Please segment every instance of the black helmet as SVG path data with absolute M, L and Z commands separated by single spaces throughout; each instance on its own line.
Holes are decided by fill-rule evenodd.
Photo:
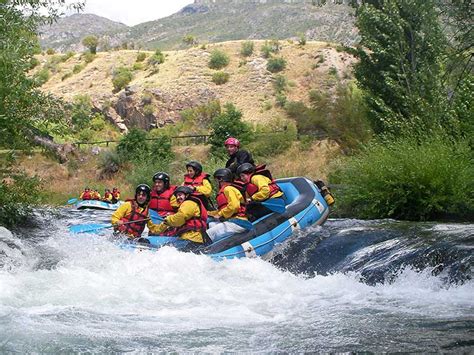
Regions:
M 251 174 L 255 172 L 255 167 L 253 164 L 249 163 L 243 163 L 237 168 L 236 173 L 238 175 L 240 175 L 242 173 L 249 173 Z
M 164 172 L 157 172 L 153 177 L 153 182 L 155 182 L 158 180 L 160 180 L 164 182 L 165 189 L 168 189 L 170 185 L 170 178 L 168 174 Z
M 195 161 L 191 161 L 186 164 L 186 168 L 191 167 L 195 170 L 197 176 L 198 175 L 202 172 L 202 166 L 199 162 Z
M 217 179 L 220 179 L 226 182 L 232 182 L 233 178 L 233 174 L 231 170 L 226 168 L 222 168 L 215 171 L 213 176 Z
M 149 186 L 145 184 L 141 184 L 137 186 L 135 192 L 135 200 L 137 197 L 139 192 L 145 192 L 145 193 L 147 197 L 146 202 L 147 204 L 150 200 L 151 194 L 151 190 Z
M 193 193 L 193 189 L 191 187 L 187 186 L 178 186 L 173 193 L 176 197 L 177 193 L 185 193 L 183 194 L 188 195 L 192 193 Z

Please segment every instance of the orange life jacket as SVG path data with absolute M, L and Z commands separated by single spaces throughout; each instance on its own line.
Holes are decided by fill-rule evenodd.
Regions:
M 266 169 L 266 165 L 260 165 L 258 166 L 257 166 L 254 173 L 250 175 L 249 181 L 246 185 L 246 191 L 249 197 L 251 197 L 256 193 L 258 192 L 258 187 L 250 182 L 253 175 L 262 175 L 270 179 L 271 181 L 269 185 L 270 193 L 269 198 L 281 190 L 276 183 L 268 169 Z
M 142 212 L 138 212 L 139 207 L 135 200 L 131 199 L 125 201 L 131 202 L 132 207 L 132 211 L 127 215 L 122 218 L 121 217 L 121 221 L 126 222 L 136 221 L 140 221 L 140 222 L 125 224 L 119 227 L 118 230 L 127 234 L 131 235 L 135 237 L 139 237 L 143 232 L 148 221 L 142 221 L 149 218 L 149 207 L 147 206 Z
M 207 179 L 209 180 L 210 175 L 205 173 L 201 173 L 201 174 L 194 178 L 191 178 L 188 173 L 184 175 L 184 182 L 183 184 L 187 186 L 191 186 L 195 187 L 204 185 L 203 184 L 203 180 L 205 179 Z
M 224 193 L 225 186 L 226 187 L 230 185 L 238 189 L 242 194 L 244 189 L 244 188 L 243 184 L 237 181 L 236 182 L 228 183 L 224 184 L 220 189 L 216 197 L 216 201 L 218 205 L 218 209 L 221 210 L 227 206 L 228 204 L 228 200 Z M 245 204 L 241 200 L 240 202 L 240 206 L 236 214 L 235 214 L 231 217 L 246 217 L 246 208 Z
M 199 196 L 194 194 L 191 194 L 185 199 L 193 201 L 198 204 L 200 211 L 200 217 L 193 217 L 186 221 L 183 226 L 179 227 L 175 230 L 176 235 L 181 235 L 186 232 L 191 231 L 196 231 L 205 232 L 207 225 L 207 221 L 208 215 L 207 211 L 202 202 Z
M 151 195 L 150 203 L 149 204 L 149 208 L 157 211 L 160 216 L 165 216 L 171 213 L 175 213 L 175 210 L 171 204 L 170 200 L 176 187 L 175 185 L 171 185 L 168 189 L 161 192 L 162 193 L 157 193 L 156 190 L 152 190 Z

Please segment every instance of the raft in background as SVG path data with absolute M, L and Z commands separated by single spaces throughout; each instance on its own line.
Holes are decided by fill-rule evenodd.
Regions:
M 110 203 L 98 200 L 79 200 L 75 205 L 78 210 L 85 209 L 94 209 L 111 210 L 115 210 L 125 202 L 120 200 L 115 203 Z
M 215 258 L 237 258 L 262 256 L 272 251 L 276 245 L 284 242 L 290 238 L 296 230 L 305 228 L 314 225 L 322 225 L 327 219 L 329 212 L 329 207 L 318 186 L 312 181 L 303 177 L 294 177 L 275 180 L 284 193 L 286 209 L 283 213 L 272 213 L 259 219 L 253 223 L 253 230 L 233 235 L 220 240 L 198 251 Z M 166 245 L 174 245 L 173 241 L 183 242 L 173 237 L 167 237 L 153 236 L 148 238 L 152 247 L 160 247 Z

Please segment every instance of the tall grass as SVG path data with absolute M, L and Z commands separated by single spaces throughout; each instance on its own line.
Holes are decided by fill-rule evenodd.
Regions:
M 330 179 L 332 183 L 341 184 L 342 188 L 336 195 L 339 213 L 364 218 L 392 218 L 412 220 L 432 220 L 442 218 L 468 218 L 474 216 L 474 174 L 473 155 L 466 141 L 453 142 L 443 137 L 433 137 L 420 142 L 408 137 L 391 142 L 374 142 L 357 155 L 340 160 L 334 164 Z

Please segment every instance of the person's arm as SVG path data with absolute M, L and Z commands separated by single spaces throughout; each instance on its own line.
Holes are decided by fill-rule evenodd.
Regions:
M 207 197 L 210 197 L 212 192 L 212 186 L 208 179 L 204 179 L 203 181 L 203 185 L 201 186 L 197 186 L 195 190 L 196 190 L 196 192 L 200 193 Z
M 256 175 L 251 177 L 251 183 L 257 186 L 258 190 L 251 198 L 254 201 L 258 202 L 267 200 L 270 196 L 270 189 L 269 184 L 272 182 L 268 178 L 262 175 Z
M 114 212 L 111 217 L 111 222 L 113 225 L 117 225 L 121 224 L 121 219 L 132 211 L 132 207 L 130 202 L 126 202 L 119 207 Z
M 223 192 L 227 199 L 228 203 L 226 207 L 219 211 L 218 212 L 219 217 L 223 217 L 226 219 L 228 219 L 235 215 L 239 210 L 240 206 L 241 195 L 239 191 L 235 188 L 231 186 L 229 186 L 225 188 Z
M 169 226 L 175 227 L 179 227 L 185 224 L 190 218 L 194 217 L 196 210 L 197 206 L 195 202 L 189 201 L 184 201 L 180 206 L 178 210 L 175 214 L 165 217 L 164 223 Z
M 251 155 L 248 151 L 244 150 L 239 150 L 236 155 L 236 159 L 238 166 L 239 166 L 244 163 L 249 163 L 254 164 L 253 159 Z
M 170 203 L 171 205 L 174 209 L 178 209 L 179 205 L 174 194 L 173 194 L 170 199 Z

